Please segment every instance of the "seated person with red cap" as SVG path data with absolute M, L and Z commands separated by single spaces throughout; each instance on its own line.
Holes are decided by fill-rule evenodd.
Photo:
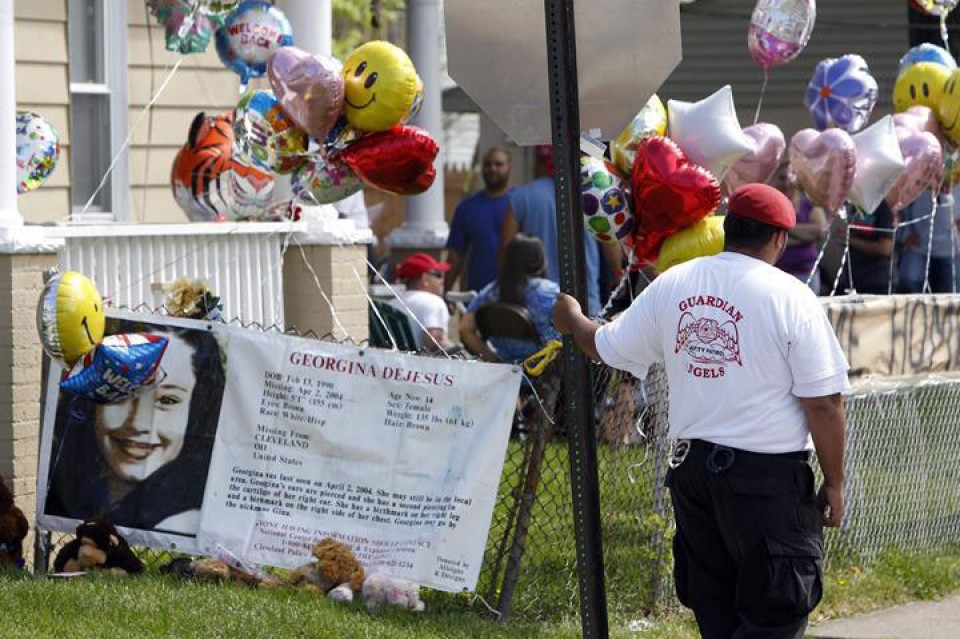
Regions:
M 586 318 L 574 298 L 561 294 L 554 309 L 554 323 L 561 334 L 571 334 L 585 354 L 644 379 L 651 364 L 665 367 L 670 401 L 668 437 L 677 441 L 664 483 L 669 486 L 677 525 L 674 543 L 674 578 L 679 602 L 693 610 L 703 637 L 803 639 L 808 616 L 823 595 L 823 526 L 838 526 L 843 517 L 845 419 L 841 392 L 848 387 L 847 361 L 818 298 L 803 282 L 773 266 L 782 255 L 796 221 L 792 202 L 769 185 L 745 184 L 729 198 L 723 253 L 678 264 L 655 279 L 621 316 L 602 326 Z M 823 472 L 823 484 L 818 495 L 810 462 L 813 448 Z
M 447 305 L 443 297 L 444 289 L 444 273 L 450 269 L 449 264 L 439 262 L 427 253 L 414 253 L 395 267 L 395 280 L 404 284 L 406 290 L 399 292 L 399 299 L 392 300 L 391 304 L 413 316 L 426 333 L 422 341 L 424 350 L 428 351 L 447 350 L 453 347 L 446 336 L 450 317 Z

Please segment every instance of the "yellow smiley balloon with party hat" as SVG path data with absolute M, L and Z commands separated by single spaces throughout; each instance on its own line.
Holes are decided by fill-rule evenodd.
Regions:
M 408 55 L 398 47 L 386 41 L 373 41 L 362 45 L 353 51 L 344 64 L 342 75 L 344 82 L 344 114 L 351 125 L 361 131 L 385 131 L 402 122 L 410 112 L 417 98 L 419 80 L 414 66 Z
M 94 283 L 79 272 L 68 271 L 56 275 L 47 282 L 41 294 L 37 308 L 37 325 L 42 347 L 52 358 L 61 360 L 69 367 L 103 340 L 105 318 L 102 299 Z
M 937 63 L 927 62 L 922 62 L 913 65 L 906 69 L 898 78 L 895 85 L 893 95 L 894 105 L 896 112 L 903 112 L 913 106 L 922 105 L 936 111 L 951 73 L 948 67 Z
M 936 112 L 943 133 L 956 144 L 960 144 L 960 69 L 952 74 L 947 82 Z

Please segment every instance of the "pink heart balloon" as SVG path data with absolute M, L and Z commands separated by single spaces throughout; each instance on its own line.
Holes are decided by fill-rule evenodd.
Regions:
M 894 115 L 894 127 L 908 129 L 917 132 L 928 132 L 938 137 L 941 135 L 939 124 L 935 113 L 928 107 L 920 105 L 915 105 L 903 112 Z
M 926 131 L 910 131 L 909 129 L 897 128 L 897 134 L 900 147 L 905 163 L 905 168 L 886 196 L 886 201 L 893 213 L 897 213 L 911 204 L 927 189 L 937 190 L 943 178 L 944 169 L 942 145 L 935 135 Z
M 786 141 L 780 128 L 775 125 L 767 123 L 759 123 L 743 129 L 743 133 L 751 140 L 753 149 L 737 161 L 730 169 L 725 177 L 724 182 L 731 193 L 744 184 L 753 183 L 764 183 L 773 175 L 780 163 L 786 148 Z
M 853 185 L 856 171 L 856 146 L 850 134 L 843 130 L 834 128 L 819 132 L 813 129 L 804 129 L 795 134 L 791 141 L 789 157 L 793 169 L 802 188 L 810 199 L 829 213 L 836 212 L 847 197 Z
M 269 61 L 268 74 L 271 86 L 284 112 L 298 127 L 317 139 L 324 139 L 335 124 L 343 106 L 344 88 L 341 72 L 342 65 L 333 58 L 321 55 L 313 55 L 295 47 L 288 46 L 279 48 Z

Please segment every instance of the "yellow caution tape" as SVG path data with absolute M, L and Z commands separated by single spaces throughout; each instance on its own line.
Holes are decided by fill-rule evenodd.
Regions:
M 524 368 L 527 374 L 533 377 L 539 377 L 544 371 L 557 357 L 562 347 L 562 342 L 558 340 L 551 340 L 539 351 L 528 357 L 524 362 Z

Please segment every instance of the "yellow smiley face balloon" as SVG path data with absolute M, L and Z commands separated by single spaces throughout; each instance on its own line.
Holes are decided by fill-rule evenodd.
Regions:
M 898 77 L 893 92 L 894 105 L 896 112 L 902 112 L 913 106 L 919 105 L 926 106 L 936 111 L 951 71 L 945 66 L 937 63 L 921 62 L 908 68 Z
M 418 93 L 418 84 L 422 88 L 414 66 L 408 55 L 398 47 L 385 41 L 373 41 L 362 45 L 353 51 L 344 64 L 342 75 L 344 82 L 344 114 L 351 125 L 360 131 L 384 131 L 400 123 L 407 117 L 415 103 Z
M 51 357 L 63 361 L 67 366 L 71 366 L 84 355 L 95 347 L 103 339 L 105 319 L 102 299 L 94 283 L 82 274 L 74 271 L 68 271 L 54 276 L 46 283 L 39 300 L 37 310 L 37 326 L 42 346 Z
M 943 133 L 956 144 L 960 144 L 960 69 L 951 75 L 947 82 L 936 112 Z

